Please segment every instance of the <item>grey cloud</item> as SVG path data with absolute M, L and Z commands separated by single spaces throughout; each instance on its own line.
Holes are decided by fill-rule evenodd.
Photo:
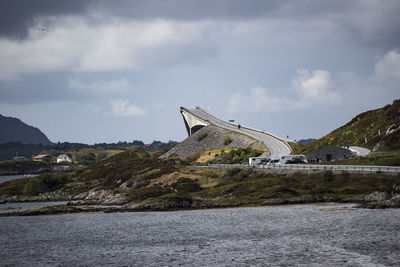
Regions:
M 227 20 L 274 19 L 293 22 L 300 25 L 310 21 L 330 24 L 340 33 L 346 34 L 358 42 L 368 45 L 382 46 L 386 49 L 392 49 L 400 46 L 400 2 L 396 0 L 388 1 L 357 1 L 339 0 L 335 1 L 327 0 L 305 0 L 301 1 L 295 0 L 282 1 L 276 0 L 205 0 L 201 1 L 195 0 L 155 0 L 151 1 L 129 0 L 112 1 L 100 0 L 91 4 L 91 9 L 106 15 L 138 20 L 149 20 L 157 18 L 179 20 Z
M 70 0 L 66 1 L 46 0 L 2 0 L 0 3 L 0 37 L 6 37 L 16 39 L 22 39 L 26 37 L 29 29 L 32 25 L 36 17 L 43 16 L 52 16 L 72 14 L 83 14 L 86 12 L 86 8 L 91 1 L 92 0 Z
M 190 21 L 201 20 L 241 20 L 271 18 L 294 22 L 300 24 L 310 21 L 329 22 L 338 30 L 367 45 L 383 45 L 387 49 L 392 49 L 400 46 L 400 2 L 395 0 L 389 1 L 354 1 L 340 0 L 336 1 L 326 0 L 306 0 L 302 1 L 292 0 L 285 1 L 271 0 L 200 0 L 117 0 L 113 1 L 105 0 L 73 0 L 65 1 L 43 0 L 1 0 L 0 5 L 0 37 L 22 38 L 26 37 L 27 31 L 37 17 L 42 16 L 53 16 L 73 14 L 91 16 L 101 21 L 108 20 L 113 17 L 131 20 L 142 20 L 165 19 Z

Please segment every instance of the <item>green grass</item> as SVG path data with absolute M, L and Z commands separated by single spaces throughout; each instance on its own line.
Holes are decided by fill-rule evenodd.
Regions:
M 233 140 L 229 137 L 226 137 L 223 142 L 224 145 L 226 146 L 230 144 L 230 142 L 231 144 Z
M 344 146 L 349 145 L 365 147 L 372 150 L 377 143 L 383 140 L 384 142 L 384 134 L 390 126 L 394 124 L 399 125 L 400 123 L 400 100 L 395 100 L 392 105 L 388 105 L 382 108 L 365 112 L 353 118 L 350 122 L 319 139 L 306 145 L 302 148 L 301 153 L 306 153 L 314 151 L 326 146 Z M 394 140 L 388 140 L 391 142 L 386 142 L 380 149 L 380 151 L 390 151 L 399 149 L 400 145 L 399 138 L 399 132 Z M 365 138 L 367 138 L 367 143 L 365 143 Z M 380 130 L 381 135 L 378 134 Z
M 255 203 L 270 199 L 293 199 L 306 196 L 337 196 L 343 198 L 371 193 L 376 190 L 390 192 L 393 185 L 400 183 L 400 176 L 396 176 L 380 174 L 352 174 L 345 172 L 337 174 L 328 171 L 326 172 L 310 174 L 302 173 L 297 173 L 289 176 L 281 175 L 266 174 L 261 171 L 249 170 L 242 170 L 239 172 L 229 173 L 222 179 L 220 184 L 214 187 L 203 190 L 193 194 L 198 197 L 208 198 L 226 198 L 236 201 L 244 198 L 251 200 Z
M 220 163 L 229 164 L 244 163 L 248 163 L 248 162 L 249 157 L 255 157 L 260 156 L 263 152 L 263 151 L 259 149 L 249 148 L 234 148 L 236 149 L 231 149 L 226 152 L 225 150 L 221 150 L 221 153 L 217 156 L 221 159 Z
M 37 195 L 44 192 L 49 192 L 54 190 L 58 188 L 62 185 L 66 183 L 67 183 L 67 175 L 51 175 L 46 173 L 41 175 L 37 177 L 34 177 L 30 179 L 26 182 L 22 191 L 23 195 Z
M 290 200 L 313 196 L 330 196 L 344 198 L 367 194 L 376 191 L 390 192 L 394 184 L 400 184 L 400 176 L 388 175 L 381 173 L 360 174 L 347 172 L 335 173 L 330 171 L 310 173 L 278 174 L 272 174 L 262 170 L 234 168 L 227 170 L 190 169 L 190 171 L 175 163 L 175 160 L 160 160 L 141 150 L 133 150 L 118 154 L 113 157 L 94 164 L 78 172 L 67 175 L 44 175 L 37 177 L 16 180 L 7 182 L 0 185 L 0 195 L 35 195 L 45 192 L 55 190 L 67 183 L 78 182 L 83 186 L 76 188 L 80 193 L 94 188 L 101 189 L 110 189 L 120 193 L 125 192 L 118 186 L 126 182 L 129 188 L 126 196 L 129 200 L 141 203 L 158 203 L 159 207 L 172 207 L 176 205 L 180 207 L 187 207 L 193 202 L 209 203 L 210 207 L 214 205 L 252 205 L 275 199 Z M 228 156 L 232 158 L 245 152 L 251 153 L 251 149 L 237 149 L 236 152 L 221 152 L 222 155 L 232 153 Z M 174 178 L 168 183 L 163 183 L 156 179 L 164 175 L 175 173 L 167 179 Z M 213 178 L 213 183 L 208 184 L 208 177 Z
M 304 145 L 299 143 L 292 142 L 288 142 L 288 143 L 290 146 L 292 150 L 292 154 L 302 154 L 303 152 Z
M 40 193 L 52 191 L 58 188 L 64 184 L 71 181 L 68 174 L 42 174 L 42 175 L 35 177 L 24 178 L 8 181 L 0 185 L 0 195 L 39 195 Z

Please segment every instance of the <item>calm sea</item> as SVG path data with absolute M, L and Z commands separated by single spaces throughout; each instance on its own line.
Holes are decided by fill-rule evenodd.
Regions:
M 0 176 L 0 184 L 8 181 L 22 178 L 25 178 L 37 176 L 38 175 L 9 175 L 5 176 Z
M 73 214 L 50 216 L 22 217 L 8 217 L 0 218 L 0 265 L 35 266 L 57 265 L 70 266 L 128 266 L 321 266 L 398 266 L 400 262 L 400 210 L 393 209 L 379 210 L 353 209 L 350 205 L 297 205 L 289 206 L 166 212 L 151 212 L 98 214 Z

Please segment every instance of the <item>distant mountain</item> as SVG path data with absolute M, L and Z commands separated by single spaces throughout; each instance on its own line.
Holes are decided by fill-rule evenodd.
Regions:
M 19 119 L 10 117 L 5 117 L 0 114 L 0 143 L 17 142 L 24 144 L 40 144 L 49 145 L 53 143 L 37 128 L 26 124 Z
M 391 104 L 379 109 L 367 111 L 358 115 L 345 125 L 337 129 L 325 136 L 315 141 L 308 144 L 303 147 L 303 153 L 311 152 L 327 146 L 358 146 L 368 148 L 374 151 L 391 151 L 400 149 L 400 98 Z
M 314 138 L 309 138 L 307 139 L 302 139 L 297 141 L 297 143 L 299 143 L 305 145 L 306 145 L 312 142 L 318 140 Z

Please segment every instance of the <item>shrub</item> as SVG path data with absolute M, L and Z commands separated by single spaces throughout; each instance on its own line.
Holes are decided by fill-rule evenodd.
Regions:
M 104 159 L 107 158 L 107 153 L 101 153 L 96 157 L 97 161 L 98 159 L 99 161 Z
M 228 145 L 233 142 L 232 141 L 232 140 L 229 136 L 225 138 L 223 143 L 224 145 Z
M 144 187 L 137 189 L 133 190 L 132 192 L 128 194 L 128 198 L 132 200 L 144 200 L 150 198 L 158 197 L 172 192 L 167 188 L 159 186 L 151 186 L 149 187 Z
M 330 170 L 328 170 L 323 173 L 323 177 L 324 181 L 325 181 L 329 182 L 334 180 L 334 173 Z
M 173 189 L 177 191 L 178 193 L 182 193 L 197 192 L 201 190 L 201 188 L 199 184 L 194 180 L 187 178 L 179 178 L 177 182 L 171 185 Z
M 59 185 L 64 184 L 66 183 L 67 179 L 65 175 L 52 176 L 48 174 L 44 174 L 38 177 L 31 178 L 25 185 L 22 193 L 26 195 L 37 195 L 44 192 L 48 192 L 53 190 L 57 188 Z
M 197 140 L 200 141 L 207 137 L 208 135 L 208 133 L 204 133 L 200 135 L 197 137 Z
M 341 178 L 345 180 L 346 182 L 348 180 L 350 176 L 349 172 L 345 171 L 342 171 L 341 174 Z
M 241 169 L 239 168 L 231 168 L 230 170 L 229 168 L 227 172 L 230 177 L 232 177 L 241 171 Z
M 230 163 L 234 164 L 239 163 L 244 163 L 248 162 L 248 158 L 251 157 L 256 157 L 262 154 L 262 151 L 256 149 L 250 148 L 240 148 L 236 149 L 233 149 L 226 153 L 222 154 L 221 153 L 222 163 Z

